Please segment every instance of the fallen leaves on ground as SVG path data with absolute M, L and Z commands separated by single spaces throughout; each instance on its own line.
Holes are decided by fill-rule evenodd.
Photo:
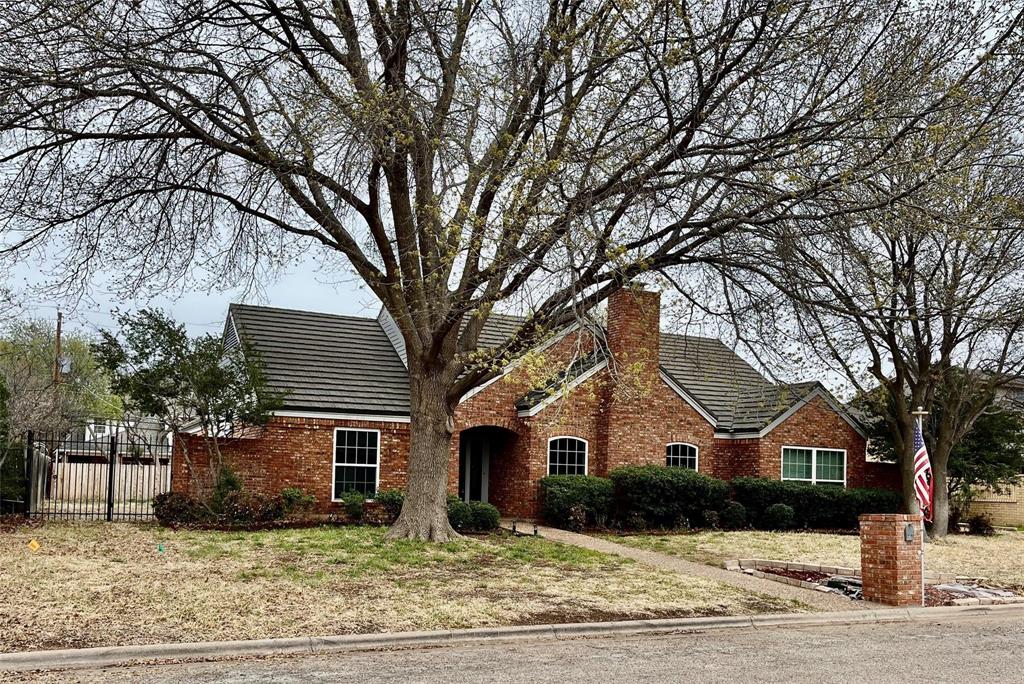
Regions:
M 0 651 L 191 641 L 242 639 L 639 618 L 787 612 L 801 608 L 790 602 L 750 593 L 713 581 L 654 570 L 627 560 L 534 538 L 503 535 L 461 540 L 443 545 L 385 540 L 383 527 L 336 527 L 244 533 L 172 531 L 152 525 L 88 523 L 50 523 L 0 534 L 0 625 Z M 32 553 L 27 546 L 32 537 L 39 541 L 40 549 Z

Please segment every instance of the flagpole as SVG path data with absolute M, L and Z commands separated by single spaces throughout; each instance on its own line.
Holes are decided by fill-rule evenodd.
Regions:
M 921 584 L 922 606 L 926 606 L 926 595 L 925 591 L 926 587 L 925 578 L 925 547 L 924 543 L 925 539 L 924 514 L 923 510 L 920 511 L 921 531 L 922 539 L 920 555 L 921 569 Z M 912 415 L 916 417 L 918 430 L 924 439 L 923 422 L 923 418 L 930 413 L 924 410 L 923 406 L 918 406 L 916 411 L 912 411 Z

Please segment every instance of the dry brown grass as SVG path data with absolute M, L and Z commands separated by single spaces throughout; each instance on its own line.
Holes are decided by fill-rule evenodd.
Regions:
M 860 545 L 858 536 L 794 532 L 782 533 L 751 531 L 733 532 L 706 532 L 678 535 L 638 535 L 609 538 L 626 545 L 676 555 L 700 562 L 719 565 L 726 559 L 757 558 L 860 567 Z M 991 537 L 953 535 L 944 540 L 930 543 L 925 548 L 926 569 L 973 577 L 985 577 L 1006 585 L 1024 586 L 1024 534 L 1007 532 Z
M 712 581 L 653 570 L 626 560 L 534 538 L 495 536 L 440 545 L 384 541 L 381 528 L 325 528 L 247 533 L 175 532 L 153 526 L 57 523 L 0 534 L 0 651 L 162 642 L 240 639 L 650 617 L 734 614 L 799 610 L 799 605 L 746 592 Z M 35 554 L 26 546 L 35 537 L 42 546 Z

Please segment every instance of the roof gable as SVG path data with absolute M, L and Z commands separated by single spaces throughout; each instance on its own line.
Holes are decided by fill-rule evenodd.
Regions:
M 283 394 L 283 410 L 387 416 L 409 416 L 409 374 L 394 339 L 396 333 L 378 318 L 355 317 L 232 303 L 225 326 L 225 344 L 235 345 L 241 337 L 261 356 L 269 389 Z M 773 384 L 718 339 L 661 333 L 660 370 L 664 381 L 722 432 L 737 435 L 763 432 L 769 425 L 795 410 L 814 393 L 822 394 L 833 409 L 860 430 L 858 425 L 819 383 Z M 553 385 L 584 380 L 605 358 L 595 355 L 575 363 L 565 377 L 555 378 L 547 385 L 521 398 L 518 410 L 531 411 L 557 392 Z M 509 338 L 523 322 L 524 318 L 492 313 L 480 335 L 480 348 L 496 347 Z

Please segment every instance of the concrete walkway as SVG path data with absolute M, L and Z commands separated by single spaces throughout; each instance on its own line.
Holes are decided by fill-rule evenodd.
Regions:
M 675 556 L 633 548 L 604 539 L 545 526 L 538 526 L 538 534 L 547 539 L 608 554 L 629 558 L 650 567 L 713 580 L 745 590 L 799 601 L 820 611 L 835 611 L 886 608 L 880 604 L 864 601 L 854 601 L 834 594 L 821 592 L 754 577 L 746 574 L 691 561 Z M 532 525 L 520 523 L 520 531 L 532 530 Z M 511 530 L 511 521 L 503 521 L 502 525 Z

